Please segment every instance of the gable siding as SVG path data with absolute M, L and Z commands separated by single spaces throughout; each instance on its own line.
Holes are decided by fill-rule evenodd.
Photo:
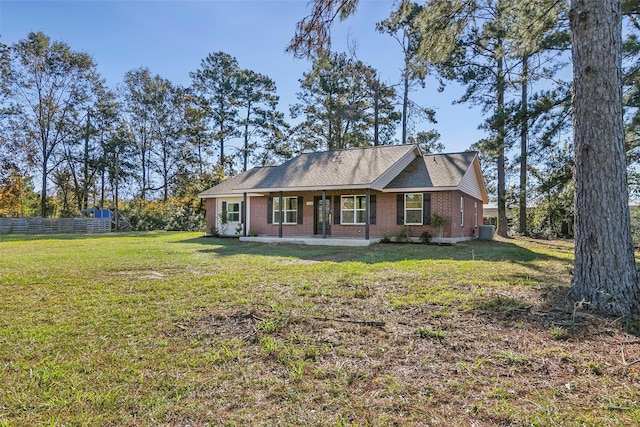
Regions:
M 479 182 L 479 178 L 477 174 L 473 162 L 462 178 L 458 187 L 461 191 L 477 199 L 482 200 L 482 193 Z

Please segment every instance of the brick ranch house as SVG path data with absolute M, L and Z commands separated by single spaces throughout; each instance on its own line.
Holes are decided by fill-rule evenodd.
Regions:
M 297 243 L 336 244 L 358 240 L 362 246 L 378 241 L 385 235 L 395 236 L 401 226 L 409 226 L 413 237 L 418 237 L 426 230 L 436 237 L 437 231 L 431 225 L 432 214 L 436 212 L 446 218 L 441 240 L 453 242 L 476 238 L 483 219 L 482 205 L 488 201 L 477 153 L 471 152 L 448 154 L 422 154 L 417 145 L 394 145 L 302 154 L 278 166 L 258 167 L 242 173 L 201 193 L 199 197 L 206 200 L 206 234 L 211 234 L 214 228 L 227 235 L 240 235 L 241 240 L 273 242 L 277 241 L 293 241 Z M 220 218 L 226 216 L 226 225 Z

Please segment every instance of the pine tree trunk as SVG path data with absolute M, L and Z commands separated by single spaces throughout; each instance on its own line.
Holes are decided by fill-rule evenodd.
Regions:
M 521 114 L 522 118 L 521 127 L 521 141 L 520 164 L 520 171 L 519 212 L 519 232 L 525 236 L 527 233 L 527 165 L 528 125 L 528 57 L 524 56 L 522 59 L 522 101 Z
M 505 94 L 505 86 L 503 66 L 504 62 L 502 57 L 497 57 L 497 81 L 496 88 L 497 92 L 496 125 L 496 142 L 498 154 L 497 157 L 497 169 L 498 181 L 497 185 L 498 199 L 498 234 L 502 237 L 508 237 L 508 225 L 506 211 L 506 182 L 505 159 L 505 124 L 504 120 Z M 502 50 L 503 41 L 499 39 L 498 44 L 499 48 L 498 51 Z
M 374 146 L 379 146 L 379 81 L 377 80 L 375 81 L 374 96 Z
M 402 144 L 406 144 L 407 140 L 407 132 L 408 110 L 408 102 L 409 84 L 408 71 L 406 71 L 406 65 L 405 68 L 404 82 L 403 95 L 403 99 L 402 122 Z
M 571 303 L 582 303 L 587 307 L 614 315 L 628 314 L 640 308 L 640 290 L 638 284 L 630 222 L 623 127 L 621 69 L 621 8 L 619 0 L 573 0 L 570 17 L 573 40 L 574 89 L 573 108 L 576 185 L 575 192 L 575 265 L 573 282 L 567 298 Z
M 246 118 L 244 124 L 244 135 L 243 158 L 243 171 L 247 171 L 248 165 L 248 161 L 249 147 L 248 143 L 249 137 L 249 128 L 251 109 L 252 108 L 251 104 L 251 100 L 248 100 L 247 111 Z

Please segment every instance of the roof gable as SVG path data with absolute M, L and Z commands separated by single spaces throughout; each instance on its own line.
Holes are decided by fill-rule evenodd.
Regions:
M 463 152 L 465 153 L 443 154 L 430 154 L 417 158 L 392 181 L 385 188 L 390 189 L 415 188 L 432 187 L 457 187 L 465 174 L 468 170 L 473 160 L 478 155 L 474 152 Z
M 478 157 L 476 156 L 467 171 L 462 178 L 459 187 L 460 191 L 467 193 L 483 201 L 483 203 L 488 202 L 488 197 L 484 183 L 484 181 L 479 162 Z
M 482 200 L 486 200 L 486 193 L 479 164 L 477 152 L 463 152 L 448 154 L 428 154 L 415 159 L 394 179 L 385 187 L 385 191 L 396 191 L 412 189 L 416 190 L 437 189 L 442 190 L 457 189 Z

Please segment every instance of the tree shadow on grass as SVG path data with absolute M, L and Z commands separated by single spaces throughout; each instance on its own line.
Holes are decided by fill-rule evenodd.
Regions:
M 507 327 L 527 327 L 546 332 L 550 340 L 554 341 L 577 340 L 583 340 L 604 334 L 610 335 L 619 333 L 640 336 L 640 317 L 634 316 L 615 317 L 573 307 L 565 300 L 570 285 L 560 285 L 546 286 L 537 291 L 532 291 L 529 296 L 519 296 L 506 292 L 494 294 L 477 300 L 472 303 L 472 307 L 468 312 L 481 321 Z
M 0 242 L 4 242 L 56 240 L 83 240 L 96 239 L 119 238 L 142 238 L 149 239 L 162 238 L 166 237 L 167 232 L 163 231 L 132 231 L 128 232 L 118 232 L 96 233 L 67 233 L 33 234 L 0 234 Z M 198 239 L 190 239 L 194 240 Z
M 294 258 L 309 261 L 358 262 L 370 264 L 411 260 L 485 261 L 494 262 L 510 262 L 528 264 L 537 261 L 556 261 L 568 264 L 572 262 L 570 258 L 561 257 L 535 250 L 509 240 L 495 241 L 484 241 L 476 240 L 448 246 L 416 244 L 375 244 L 365 247 L 316 246 L 309 245 L 272 244 L 241 242 L 233 238 L 200 237 L 178 241 L 178 243 L 198 244 L 204 247 L 198 251 L 224 256 L 249 255 Z M 561 246 L 559 250 L 568 250 Z
M 466 301 L 462 310 L 486 322 L 505 325 L 524 324 L 547 332 L 555 327 L 565 329 L 572 337 L 585 336 L 595 329 L 592 325 L 613 320 L 583 312 L 574 312 L 565 304 L 565 296 L 568 290 L 573 262 L 571 241 L 534 241 L 523 239 L 484 241 L 477 240 L 449 246 L 410 244 L 377 244 L 366 247 L 339 247 L 241 242 L 232 238 L 194 238 L 176 242 L 203 245 L 197 251 L 223 257 L 240 256 L 259 256 L 292 259 L 294 265 L 297 259 L 302 262 L 322 262 L 375 264 L 408 261 L 477 261 L 479 269 L 488 268 L 486 263 L 497 262 L 516 264 L 527 268 L 523 271 L 501 267 L 505 271 L 503 280 L 509 284 L 494 288 L 490 285 L 475 284 L 472 276 L 469 283 L 452 283 L 452 286 L 460 286 L 459 292 L 464 293 L 472 292 L 471 287 L 485 288 L 486 295 L 477 295 Z M 433 306 L 417 303 L 422 309 L 431 310 Z M 409 294 L 415 290 L 405 289 Z M 457 268 L 455 262 L 450 267 Z

